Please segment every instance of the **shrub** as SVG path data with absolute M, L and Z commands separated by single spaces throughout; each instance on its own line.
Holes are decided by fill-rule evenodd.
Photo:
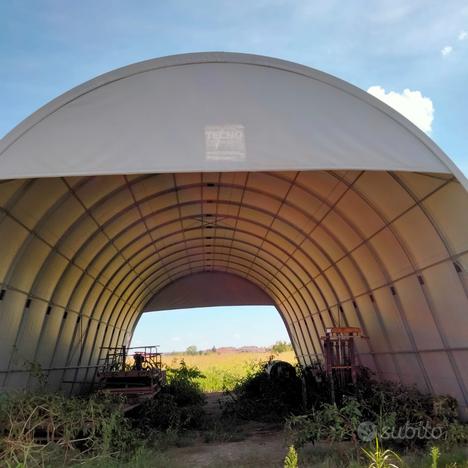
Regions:
M 323 403 L 319 409 L 314 409 L 309 413 L 305 415 L 293 416 L 287 419 L 285 426 L 286 430 L 296 446 L 301 447 L 307 442 L 316 442 L 320 440 L 326 440 L 330 442 L 342 441 L 355 439 L 355 435 L 362 416 L 362 406 L 359 401 L 353 398 L 347 398 L 344 404 L 340 406 L 328 403 Z
M 149 430 L 154 429 L 165 431 L 171 430 L 177 432 L 198 427 L 203 423 L 204 415 L 204 411 L 205 397 L 196 380 L 204 377 L 196 367 L 188 367 L 182 359 L 179 368 L 169 368 L 166 370 L 168 383 L 154 399 L 146 401 L 134 414 L 134 419 L 135 423 Z
M 369 373 L 364 372 L 355 385 L 350 385 L 337 395 L 337 403 L 332 404 L 316 398 L 309 412 L 303 415 L 289 418 L 285 425 L 292 439 L 299 446 L 308 441 L 326 440 L 330 441 L 357 440 L 357 427 L 360 422 L 368 421 L 375 426 L 378 434 L 383 437 L 386 431 L 396 428 L 395 436 L 399 436 L 399 429 L 407 427 L 438 428 L 439 433 L 445 433 L 444 445 L 449 447 L 468 443 L 468 426 L 458 421 L 457 401 L 453 397 L 442 395 L 436 396 L 424 393 L 413 387 L 409 387 L 386 381 L 381 382 L 373 381 Z M 390 440 L 393 445 L 408 447 L 425 446 L 428 442 L 427 438 L 412 437 Z
M 224 412 L 228 414 L 233 414 L 244 419 L 256 420 L 268 422 L 283 422 L 285 418 L 291 414 L 296 414 L 302 410 L 302 386 L 301 381 L 298 375 L 272 378 L 266 371 L 269 362 L 256 363 L 248 372 L 246 376 L 237 383 L 232 392 L 225 392 L 232 398 L 225 404 Z
M 137 436 L 123 416 L 120 401 L 95 394 L 89 398 L 68 398 L 58 394 L 17 393 L 3 396 L 0 401 L 0 429 L 2 436 L 0 443 L 0 463 L 7 466 L 42 466 L 49 463 L 57 465 L 92 457 L 96 458 L 117 457 L 130 452 L 137 446 Z

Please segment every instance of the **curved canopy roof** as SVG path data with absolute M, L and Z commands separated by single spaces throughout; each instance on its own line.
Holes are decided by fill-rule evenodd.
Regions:
M 232 274 L 252 301 L 272 300 L 283 318 L 300 361 L 305 364 L 321 358 L 324 328 L 341 323 L 361 327 L 370 340 L 359 341 L 359 359 L 382 376 L 406 383 L 416 382 L 425 390 L 455 395 L 464 407 L 468 402 L 468 236 L 466 179 L 426 135 L 375 98 L 337 79 L 304 67 L 268 58 L 231 54 L 192 54 L 141 63 L 104 75 L 61 96 L 14 129 L 0 144 L 0 328 L 0 382 L 7 387 L 23 386 L 34 379 L 21 371 L 23 361 L 38 362 L 49 374 L 49 386 L 74 389 L 92 378 L 102 347 L 127 343 L 143 310 L 169 303 L 191 289 L 185 304 L 197 304 L 196 285 L 206 285 L 207 271 L 222 285 Z
M 29 117 L 4 138 L 0 145 L 0 178 L 10 178 L 167 172 L 342 169 L 398 170 L 451 173 L 464 177 L 427 136 L 399 114 L 369 94 L 341 80 L 313 69 L 273 58 L 231 53 L 199 53 L 169 57 L 137 63 L 100 76 L 77 87 L 54 100 Z

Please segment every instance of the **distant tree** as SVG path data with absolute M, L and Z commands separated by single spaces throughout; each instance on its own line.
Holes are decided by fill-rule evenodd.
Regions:
M 215 346 L 213 346 L 211 350 L 213 353 L 216 353 L 217 350 Z
M 284 341 L 277 341 L 271 348 L 274 353 L 281 353 L 285 352 L 290 351 L 292 350 L 292 346 L 291 344 Z
M 196 355 L 198 352 L 197 347 L 194 345 L 190 345 L 186 350 L 186 354 L 189 355 Z

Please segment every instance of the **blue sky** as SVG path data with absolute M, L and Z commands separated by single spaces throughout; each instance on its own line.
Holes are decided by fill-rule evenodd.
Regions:
M 195 345 L 200 349 L 207 349 L 212 347 L 253 345 L 262 346 L 268 346 L 279 340 L 289 341 L 287 331 L 279 314 L 273 306 L 241 306 L 237 307 L 214 307 L 202 309 L 190 309 L 156 312 L 143 314 L 137 326 L 132 342 L 132 346 L 137 346 L 159 344 L 161 352 L 169 352 L 175 350 L 184 350 L 191 345 Z
M 13 0 L 0 2 L 0 137 L 5 134 L 37 108 L 68 89 L 109 70 L 146 59 L 179 53 L 216 50 L 246 52 L 273 56 L 298 62 L 328 72 L 367 90 L 404 112 L 434 139 L 464 172 L 468 174 L 468 3 L 464 0 L 356 0 L 345 2 L 341 0 L 260 0 L 254 1 L 210 0 L 186 1 L 128 0 Z M 147 327 L 164 327 L 171 314 L 154 314 L 145 320 Z M 186 322 L 188 329 L 202 321 L 209 328 L 208 311 L 204 321 L 191 311 Z M 245 316 L 239 312 L 238 329 L 245 330 Z

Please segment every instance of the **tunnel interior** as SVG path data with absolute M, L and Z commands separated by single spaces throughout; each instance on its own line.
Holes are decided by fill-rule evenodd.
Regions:
M 357 341 L 359 362 L 373 370 L 379 378 L 417 385 L 425 391 L 456 396 L 463 411 L 467 411 L 468 388 L 468 180 L 432 140 L 394 110 L 350 84 L 311 68 L 267 57 L 215 52 L 182 55 L 146 61 L 106 73 L 63 94 L 31 115 L 0 140 L 0 385 L 3 390 L 37 386 L 37 369 L 45 373 L 49 389 L 78 393 L 92 382 L 103 347 L 128 344 L 141 313 L 166 307 L 257 302 L 274 304 L 284 320 L 300 364 L 307 365 L 323 358 L 321 338 L 329 326 L 358 326 L 367 338 Z
M 283 318 L 300 363 L 306 365 L 322 358 L 321 337 L 328 326 L 345 325 L 360 327 L 368 339 L 358 341 L 359 362 L 375 371 L 378 377 L 406 383 L 417 383 L 423 390 L 455 395 L 462 405 L 466 405 L 468 380 L 467 253 L 466 190 L 453 176 L 427 173 L 346 170 L 334 171 L 181 173 L 4 180 L 0 185 L 1 216 L 0 221 L 1 254 L 0 351 L 2 358 L 1 376 L 3 388 L 17 388 L 35 384 L 33 375 L 24 371 L 25 363 L 38 363 L 47 373 L 49 387 L 77 391 L 92 378 L 103 347 L 127 344 L 142 312 L 167 306 L 171 299 L 183 297 L 196 302 L 190 291 L 210 288 L 210 276 L 218 274 L 224 284 L 242 282 L 229 290 L 235 304 L 245 294 L 244 301 L 274 304 Z

